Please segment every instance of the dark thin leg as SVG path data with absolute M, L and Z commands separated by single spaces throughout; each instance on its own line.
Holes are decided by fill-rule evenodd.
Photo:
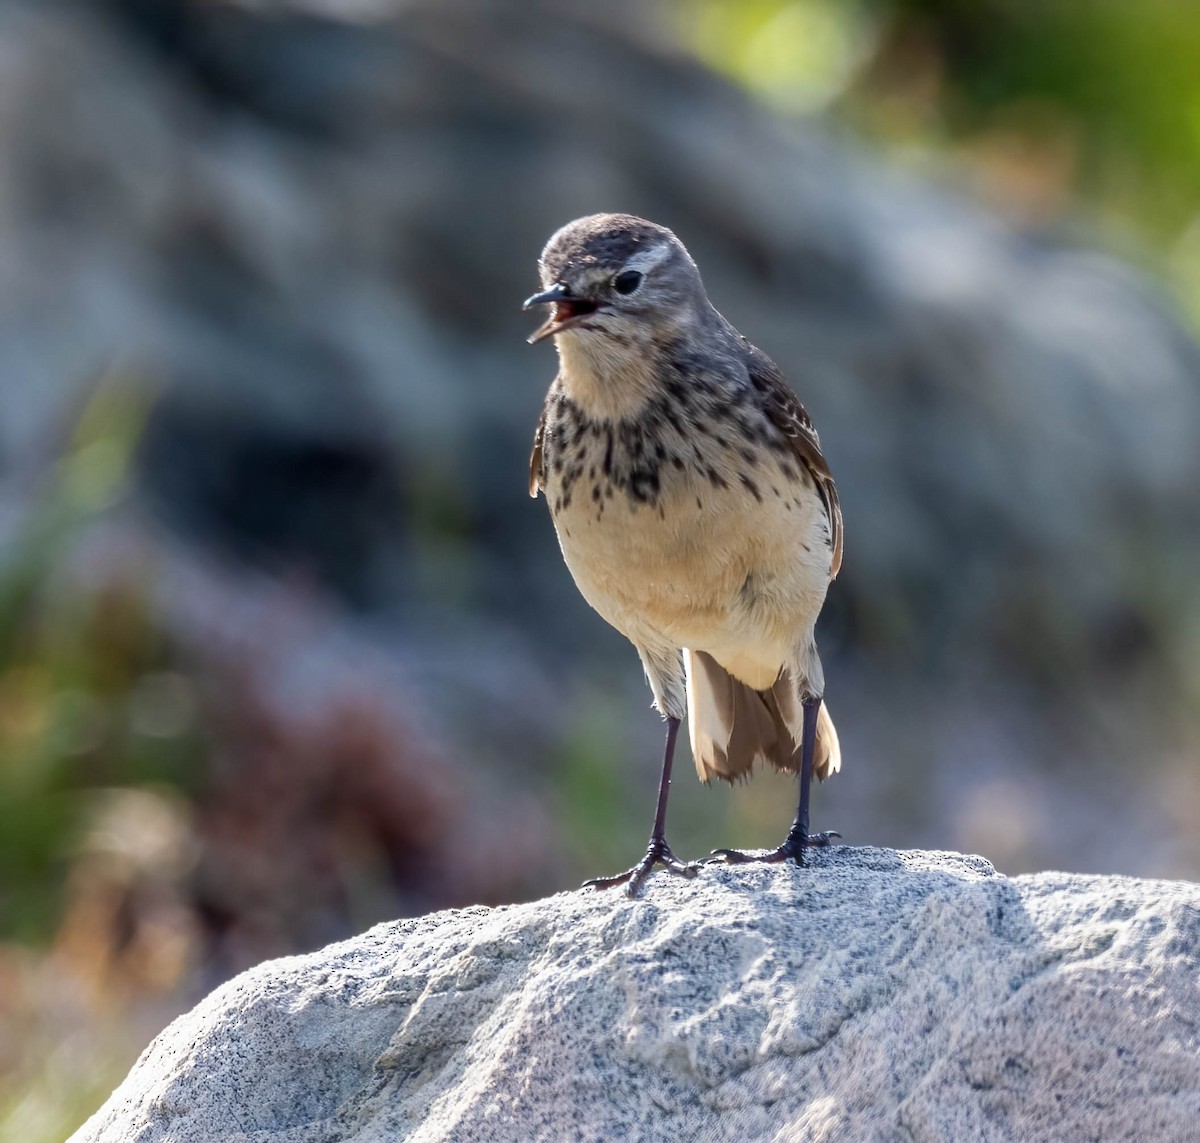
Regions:
M 748 854 L 734 849 L 721 849 L 714 851 L 714 856 L 719 856 L 729 863 L 765 862 L 771 863 L 794 859 L 798 865 L 804 866 L 804 852 L 805 848 L 826 846 L 841 835 L 834 830 L 815 835 L 808 834 L 810 792 L 814 764 L 816 729 L 821 699 L 805 699 L 802 733 L 799 804 L 796 816 L 783 843 L 776 849 L 763 854 Z
M 675 745 L 680 725 L 680 719 L 669 718 L 664 756 L 654 823 L 646 854 L 639 863 L 626 872 L 614 876 L 591 879 L 583 884 L 599 889 L 603 889 L 626 883 L 626 896 L 636 897 L 641 886 L 656 864 L 661 864 L 670 872 L 689 878 L 696 875 L 699 867 L 681 861 L 674 855 L 665 839 L 665 820 Z

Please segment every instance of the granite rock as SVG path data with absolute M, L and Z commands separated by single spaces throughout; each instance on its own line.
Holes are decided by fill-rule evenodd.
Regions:
M 839 847 L 815 855 L 812 868 L 708 868 L 692 882 L 654 875 L 640 900 L 582 890 L 510 908 L 475 908 L 389 923 L 312 954 L 266 963 L 224 985 L 158 1037 L 106 1105 L 75 1135 L 76 1143 L 355 1140 L 812 1140 L 1196 1139 L 1200 1101 L 1200 887 L 1187 883 L 1049 873 L 1006 879 L 980 857 Z
M 345 693 L 348 661 L 385 659 L 366 700 L 427 731 L 432 753 L 462 761 L 467 785 L 552 801 L 581 718 L 614 716 L 638 741 L 607 742 L 624 820 L 651 785 L 660 745 L 633 652 L 590 611 L 565 570 L 544 506 L 530 503 L 525 482 L 533 426 L 555 363 L 551 346 L 526 346 L 536 255 L 552 229 L 589 210 L 631 210 L 672 226 L 696 256 L 713 302 L 781 366 L 818 424 L 846 514 L 846 558 L 818 636 L 848 764 L 822 808 L 864 838 L 983 851 L 1007 869 L 1063 867 L 1200 877 L 1187 696 L 1196 693 L 1200 603 L 1200 349 L 1155 282 L 1072 227 L 1018 230 L 965 197 L 904 172 L 818 120 L 783 121 L 671 41 L 678 4 L 583 0 L 111 0 L 54 4 L 0 0 L 0 543 L 18 553 L 82 408 L 110 386 L 132 385 L 148 407 L 128 489 L 138 512 L 131 556 L 185 664 L 206 663 L 199 689 L 237 711 L 246 687 L 206 664 L 227 661 L 225 633 L 237 613 L 237 662 L 274 681 L 281 676 L 277 614 L 328 604 L 334 615 L 318 636 L 296 631 L 285 659 L 331 683 L 308 690 L 330 726 L 348 723 L 326 696 Z M 415 910 L 543 893 L 553 884 L 475 886 L 407 829 L 381 846 L 402 887 L 472 884 L 413 906 Z M 295 867 L 283 879 L 310 889 L 307 899 L 255 894 L 305 923 L 259 957 L 341 934 L 342 901 Z M 520 808 L 492 813 L 501 839 L 528 834 Z M 283 737 L 309 737 L 309 712 L 284 710 Z M 218 892 L 218 906 L 244 929 L 243 893 Z M 144 554 L 162 535 L 180 541 L 177 560 Z M 411 796 L 384 762 L 385 801 Z M 252 868 L 214 842 L 207 852 L 221 867 Z M 100 583 L 112 560 L 83 569 L 80 592 Z M 318 850 L 295 845 L 271 851 L 279 866 Z M 205 766 L 238 749 L 217 742 Z M 410 909 L 402 898 L 371 917 Z M 1093 828 L 1119 814 L 1119 832 Z

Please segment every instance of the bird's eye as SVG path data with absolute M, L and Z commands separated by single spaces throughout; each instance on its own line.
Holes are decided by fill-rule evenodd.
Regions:
M 620 273 L 613 280 L 613 287 L 619 294 L 628 295 L 636 291 L 642 283 L 643 275 L 639 272 L 630 270 Z

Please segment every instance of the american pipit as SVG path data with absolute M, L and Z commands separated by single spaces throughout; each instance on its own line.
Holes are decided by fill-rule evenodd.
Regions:
M 842 557 L 842 521 L 835 487 L 810 419 L 771 360 L 737 332 L 709 302 L 693 258 L 670 230 L 629 215 L 601 214 L 574 221 L 551 237 L 539 262 L 542 287 L 524 306 L 552 305 L 551 317 L 529 339 L 554 337 L 561 363 L 537 426 L 530 468 L 530 493 L 546 495 L 566 563 L 587 602 L 635 645 L 658 708 L 668 723 L 656 816 L 646 855 L 630 871 L 587 883 L 602 888 L 624 883 L 632 897 L 656 864 L 688 877 L 698 869 L 676 858 L 665 840 L 664 827 L 675 739 L 686 710 L 694 762 L 702 781 L 747 777 L 757 759 L 800 775 L 799 810 L 783 844 L 764 855 L 716 850 L 727 862 L 802 860 L 805 847 L 826 844 L 835 834 L 808 834 L 810 776 L 826 777 L 841 766 L 837 734 L 822 702 L 824 680 L 813 628 Z

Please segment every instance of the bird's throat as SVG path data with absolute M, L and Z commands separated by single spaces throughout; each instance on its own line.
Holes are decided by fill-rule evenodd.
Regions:
M 561 366 L 560 377 L 563 390 L 592 419 L 618 421 L 636 418 L 656 394 L 656 372 L 649 347 L 594 331 L 569 331 L 555 338 Z

